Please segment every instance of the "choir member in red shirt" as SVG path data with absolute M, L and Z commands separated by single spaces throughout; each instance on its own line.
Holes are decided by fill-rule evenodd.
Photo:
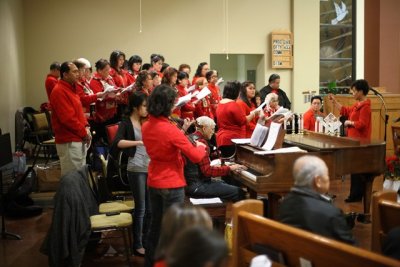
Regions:
M 104 98 L 97 100 L 95 106 L 95 110 L 93 118 L 94 123 L 92 128 L 96 131 L 96 135 L 93 137 L 96 141 L 101 138 L 105 141 L 107 137 L 104 126 L 110 124 L 116 123 L 118 119 L 116 115 L 117 113 L 117 104 L 116 100 L 119 95 L 119 93 L 112 92 L 107 94 Z M 100 59 L 95 63 L 96 70 L 90 83 L 90 87 L 95 95 L 99 92 L 103 92 L 107 88 L 114 87 L 115 89 L 115 84 L 111 76 L 109 75 L 110 71 L 110 63 L 105 59 Z
M 207 62 L 201 62 L 198 66 L 196 70 L 195 74 L 192 81 L 192 85 L 194 85 L 196 81 L 199 77 L 203 77 L 205 78 L 206 73 L 210 70 Z
M 178 74 L 177 82 L 178 96 L 182 97 L 188 94 L 187 90 L 187 86 L 189 81 L 189 76 L 186 72 L 180 71 Z M 197 102 L 194 97 L 193 99 L 181 107 L 181 118 L 184 119 L 189 119 L 190 121 L 194 120 L 194 115 L 195 105 Z
M 190 83 L 189 77 L 191 72 L 191 68 L 190 65 L 189 65 L 185 63 L 184 63 L 180 65 L 178 69 L 179 72 L 184 71 L 182 72 L 186 72 L 188 75 L 188 81 L 187 86 L 190 87 L 191 85 L 191 81 Z
M 194 117 L 197 118 L 203 116 L 207 116 L 213 119 L 214 119 L 214 116 L 212 112 L 210 99 L 210 95 L 207 95 L 207 96 L 199 100 L 198 101 L 195 105 Z M 208 86 L 208 82 L 207 82 L 206 78 L 200 77 L 195 82 L 196 90 L 199 92 L 204 88 Z
M 367 97 L 370 88 L 368 82 L 365 80 L 361 79 L 355 81 L 351 86 L 351 91 L 356 102 L 353 106 L 346 107 L 337 102 L 334 96 L 330 93 L 329 98 L 335 107 L 340 110 L 340 114 L 348 119 L 344 122 L 344 126 L 347 127 L 347 136 L 364 141 L 369 141 L 371 137 L 371 101 Z M 361 201 L 364 193 L 366 184 L 365 181 L 373 179 L 373 175 L 369 174 L 351 174 L 351 180 L 350 195 L 345 200 L 345 202 L 356 202 Z
M 80 61 L 76 59 L 73 63 L 76 65 L 79 71 L 79 75 L 78 79 L 76 83 L 76 91 L 80 98 L 82 104 L 83 110 L 88 120 L 92 120 L 93 118 L 91 113 L 94 111 L 94 106 L 97 100 L 98 99 L 102 98 L 105 94 L 104 92 L 97 92 L 96 94 L 91 90 L 90 85 L 86 79 L 85 75 L 86 69 L 86 65 Z M 93 106 L 92 110 L 91 106 Z
M 61 66 L 59 62 L 53 62 L 50 66 L 50 71 L 47 76 L 45 82 L 46 94 L 47 92 L 48 99 L 50 102 L 50 96 L 52 91 L 54 87 L 57 83 L 59 79 L 60 75 L 60 66 Z
M 161 84 L 164 84 L 169 86 L 175 90 L 178 94 L 178 89 L 176 88 L 177 76 L 178 71 L 174 68 L 168 68 L 163 72 L 163 76 L 161 82 Z M 175 118 L 180 118 L 181 116 L 181 112 L 180 107 L 177 107 L 173 109 L 172 113 L 171 117 L 172 116 Z
M 134 83 L 133 77 L 129 75 L 128 71 L 124 69 L 125 58 L 126 58 L 124 53 L 118 50 L 116 50 L 111 53 L 110 58 L 110 75 L 114 81 L 116 87 L 121 89 L 125 88 Z M 117 114 L 120 119 L 125 112 L 127 107 L 129 96 L 133 91 L 126 91 L 119 96 Z
M 210 98 L 211 110 L 213 114 L 214 118 L 216 118 L 216 109 L 220 100 L 223 98 L 221 98 L 220 89 L 218 85 L 217 86 L 218 76 L 218 72 L 215 70 L 211 70 L 206 73 L 206 78 L 208 82 L 208 88 L 210 89 L 211 93 Z
M 322 98 L 319 96 L 313 96 L 311 99 L 311 106 L 308 110 L 308 111 L 304 113 L 303 118 L 303 126 L 305 130 L 314 131 L 315 131 L 315 126 L 316 118 L 319 117 L 324 117 L 325 115 L 320 111 L 322 103 Z
M 232 82 L 227 82 L 224 88 L 223 94 L 223 98 L 218 105 L 216 113 L 218 118 L 217 123 L 218 129 L 216 137 L 218 147 L 221 152 L 221 156 L 226 158 L 232 156 L 235 151 L 235 146 L 231 140 L 231 139 L 236 138 L 245 138 L 246 133 L 245 128 L 246 123 L 250 121 L 255 118 L 257 112 L 251 112 L 249 115 L 245 116 L 241 109 L 239 105 L 236 101 L 239 95 L 241 85 L 237 80 Z
M 140 71 L 140 69 L 142 65 L 142 59 L 141 57 L 137 55 L 134 55 L 130 57 L 128 61 L 128 73 L 131 77 L 134 83 Z
M 153 88 L 153 81 L 151 76 L 149 72 L 144 70 L 142 71 L 140 71 L 136 79 L 134 90 L 145 93 L 148 97 L 150 95 Z
M 161 84 L 161 78 L 158 73 L 159 72 L 153 71 L 149 71 L 150 74 L 152 78 L 153 84 L 153 88 L 154 88 L 159 85 Z
M 60 72 L 61 78 L 54 88 L 50 96 L 50 100 L 53 104 L 52 115 L 52 126 L 55 136 L 55 140 L 57 152 L 60 159 L 61 169 L 61 176 L 72 170 L 77 170 L 86 164 L 86 155 L 87 147 L 90 143 L 91 137 L 89 126 L 83 112 L 79 97 L 76 93 L 75 84 L 79 76 L 79 69 L 71 62 L 64 62 L 60 67 Z
M 161 69 L 164 61 L 160 55 L 152 55 L 151 60 L 151 68 L 148 70 L 157 72 L 161 79 L 163 76 L 162 72 L 161 74 Z
M 157 245 L 160 233 L 162 216 L 168 207 L 175 203 L 183 203 L 185 194 L 184 189 L 186 183 L 183 172 L 184 162 L 182 154 L 195 163 L 200 162 L 206 154 L 205 145 L 199 142 L 190 142 L 181 130 L 168 119 L 172 112 L 177 96 L 176 91 L 168 85 L 162 84 L 154 89 L 148 100 L 148 106 L 149 120 L 142 125 L 143 142 L 150 158 L 150 162 L 148 170 L 148 183 L 152 215 L 152 219 L 148 242 L 146 247 L 145 266 L 153 266 L 154 258 L 154 252 Z
M 241 108 L 241 109 L 245 116 L 249 115 L 252 111 L 256 109 L 255 94 L 256 90 L 253 82 L 248 81 L 244 81 L 241 85 L 240 93 L 237 102 Z M 258 117 L 254 117 L 251 121 L 247 122 L 245 128 L 246 133 L 245 137 L 250 138 L 255 128 L 257 123 Z

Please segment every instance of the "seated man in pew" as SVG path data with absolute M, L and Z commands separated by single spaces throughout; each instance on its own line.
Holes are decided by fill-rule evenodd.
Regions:
M 325 195 L 328 191 L 330 185 L 329 180 L 328 169 L 324 161 L 317 157 L 313 156 L 303 156 L 296 160 L 293 167 L 294 186 L 291 191 L 283 200 L 280 207 L 279 216 L 279 220 L 283 223 L 324 236 L 348 243 L 353 244 L 355 243 L 352 233 L 341 210 L 333 206 L 331 199 Z
M 188 196 L 196 198 L 211 198 L 218 197 L 225 201 L 237 201 L 243 199 L 246 193 L 239 187 L 230 185 L 219 179 L 216 179 L 212 177 L 227 176 L 231 171 L 235 171 L 241 169 L 245 169 L 246 167 L 238 164 L 234 164 L 229 166 L 210 166 L 210 149 L 207 141 L 209 141 L 214 133 L 215 127 L 215 122 L 210 118 L 206 116 L 202 116 L 197 118 L 195 123 L 196 127 L 196 132 L 190 135 L 191 139 L 201 142 L 207 145 L 207 151 L 206 155 L 200 163 L 196 164 L 191 162 L 187 157 L 184 169 L 184 173 L 187 184 L 185 191 Z

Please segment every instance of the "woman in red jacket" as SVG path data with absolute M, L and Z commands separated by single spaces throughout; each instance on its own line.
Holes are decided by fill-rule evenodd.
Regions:
M 218 119 L 217 121 L 218 131 L 216 135 L 218 149 L 221 151 L 221 156 L 226 158 L 232 156 L 235 152 L 235 146 L 231 140 L 231 139 L 236 138 L 245 138 L 246 133 L 245 128 L 246 123 L 250 121 L 255 118 L 257 112 L 250 112 L 250 114 L 246 116 L 245 115 L 236 101 L 239 95 L 241 85 L 237 80 L 232 82 L 227 82 L 224 88 L 223 94 L 223 98 L 220 102 L 217 108 L 216 114 Z
M 114 81 L 116 88 L 123 89 L 134 83 L 133 77 L 129 75 L 128 71 L 123 68 L 125 61 L 126 57 L 124 53 L 118 50 L 116 50 L 111 53 L 110 58 L 110 75 Z M 117 106 L 118 104 L 117 111 L 119 120 L 125 112 L 126 108 L 127 108 L 129 95 L 133 92 L 131 91 L 125 91 L 119 96 Z
M 256 109 L 255 94 L 256 90 L 253 82 L 248 81 L 244 81 L 241 85 L 240 93 L 237 102 L 241 108 L 241 109 L 245 116 L 248 116 L 252 111 Z M 255 116 L 253 119 L 246 123 L 245 129 L 246 133 L 245 137 L 250 138 L 256 126 L 258 118 Z
M 187 88 L 189 81 L 189 74 L 183 71 L 180 71 L 178 74 L 177 83 L 176 87 L 178 91 L 178 97 L 182 97 L 188 94 L 187 89 Z M 181 107 L 181 118 L 184 119 L 188 118 L 190 121 L 194 120 L 194 117 L 195 103 L 198 103 L 193 99 Z
M 191 84 L 193 85 L 195 84 L 197 79 L 201 77 L 204 77 L 204 79 L 206 74 L 209 70 L 209 66 L 207 62 L 201 62 L 198 66 L 197 68 Z
M 150 163 L 148 169 L 148 183 L 152 215 L 152 219 L 148 242 L 147 242 L 145 266 L 152 266 L 154 259 L 154 251 L 157 245 L 160 233 L 162 217 L 166 209 L 174 203 L 183 203 L 185 194 L 184 189 L 186 182 L 184 176 L 184 163 L 182 153 L 193 162 L 197 163 L 201 161 L 206 154 L 205 145 L 199 142 L 191 143 L 181 130 L 176 127 L 168 118 L 171 114 L 177 95 L 176 91 L 168 85 L 163 84 L 155 88 L 148 100 L 148 106 L 149 120 L 142 125 L 143 142 L 150 159 Z
M 96 131 L 96 135 L 93 138 L 97 140 L 101 138 L 105 141 L 107 137 L 104 126 L 110 124 L 117 122 L 116 116 L 117 112 L 117 105 L 116 98 L 117 94 L 113 93 L 108 93 L 105 97 L 96 101 L 92 129 Z M 95 63 L 96 68 L 96 72 L 93 77 L 90 83 L 90 87 L 95 95 L 100 92 L 103 92 L 106 88 L 115 87 L 115 83 L 109 74 L 110 70 L 110 63 L 105 59 L 100 59 Z
M 145 93 L 148 97 L 150 95 L 153 88 L 153 81 L 151 76 L 149 72 L 145 70 L 141 71 L 140 71 L 136 79 L 134 88 L 136 91 Z
M 219 87 L 217 84 L 218 78 L 218 72 L 215 70 L 211 70 L 206 73 L 206 78 L 208 82 L 208 88 L 210 89 L 211 93 L 210 98 L 211 110 L 213 114 L 214 118 L 216 118 L 216 109 L 220 100 L 221 100 L 220 88 Z
M 364 141 L 369 141 L 371 137 L 371 101 L 366 97 L 370 88 L 366 80 L 361 79 L 356 81 L 351 85 L 351 90 L 356 103 L 350 107 L 343 107 L 331 93 L 329 97 L 335 107 L 340 110 L 340 114 L 348 119 L 344 122 L 344 126 L 347 127 L 347 136 Z M 354 202 L 361 201 L 365 190 L 365 181 L 373 178 L 371 174 L 351 174 L 351 180 L 350 195 L 344 200 L 347 202 Z
M 128 73 L 131 77 L 134 83 L 140 71 L 140 69 L 142 65 L 142 58 L 138 55 L 134 55 L 130 57 L 128 61 Z

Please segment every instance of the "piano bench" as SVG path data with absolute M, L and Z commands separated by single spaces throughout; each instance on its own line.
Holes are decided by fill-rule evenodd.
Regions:
M 213 228 L 217 230 L 222 232 L 220 233 L 224 233 L 225 228 L 225 224 L 227 217 L 230 219 L 230 216 L 227 216 L 227 211 L 229 215 L 230 213 L 232 202 L 226 203 L 204 204 L 200 204 L 196 205 L 199 206 L 203 208 L 207 211 L 211 218 L 213 222 Z M 193 204 L 189 201 L 189 197 L 185 197 L 185 203 Z

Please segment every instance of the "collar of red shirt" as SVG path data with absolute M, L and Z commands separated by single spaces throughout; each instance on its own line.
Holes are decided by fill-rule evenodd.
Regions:
M 76 84 L 72 85 L 69 83 L 61 79 L 60 78 L 59 83 L 63 85 L 63 87 L 65 87 L 69 89 L 73 92 L 76 93 L 76 89 L 75 85 Z
M 355 106 L 356 109 L 358 110 L 362 108 L 362 107 L 366 105 L 370 106 L 371 104 L 371 103 L 370 99 L 367 99 L 361 102 L 357 102 Z

